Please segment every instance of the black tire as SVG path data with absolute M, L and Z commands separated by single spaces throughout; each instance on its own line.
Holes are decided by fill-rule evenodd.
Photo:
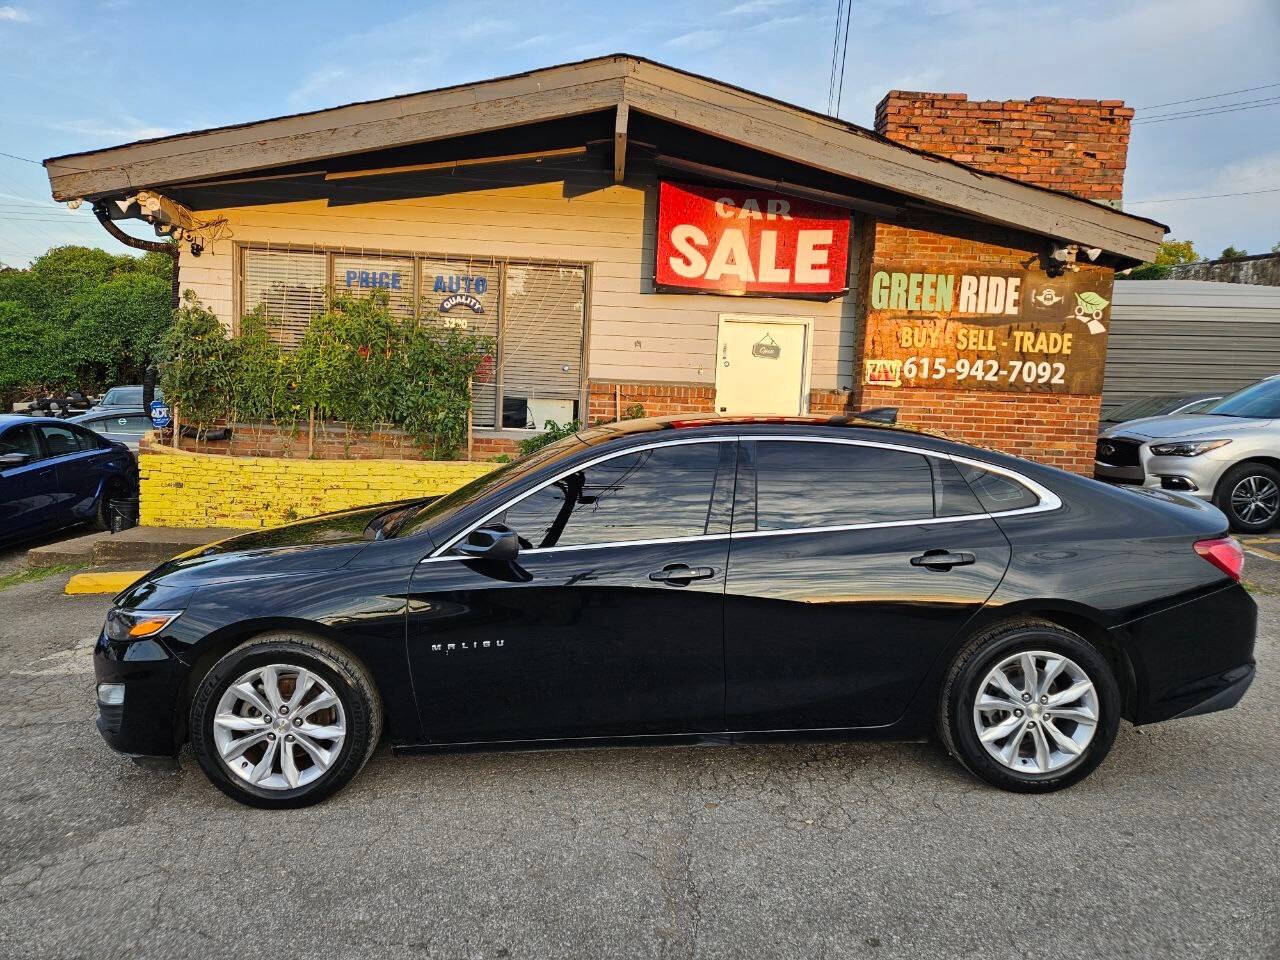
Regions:
M 940 737 L 948 752 L 976 777 L 1003 790 L 1028 793 L 1052 792 L 1069 786 L 1088 776 L 1106 757 L 1115 741 L 1121 712 L 1120 690 L 1107 660 L 1094 646 L 1075 633 L 1043 620 L 1021 620 L 997 625 L 974 636 L 957 655 L 949 671 L 940 698 L 938 722 Z M 998 663 L 1017 653 L 1032 650 L 1063 654 L 1082 670 L 1094 686 L 1098 700 L 1098 722 L 1091 740 L 1077 758 L 1059 769 L 1045 773 L 1018 772 L 993 758 L 979 739 L 974 720 L 974 705 L 981 683 Z
M 1280 472 L 1270 465 L 1259 462 L 1245 462 L 1234 466 L 1227 470 L 1218 483 L 1214 495 L 1214 503 L 1228 518 L 1232 530 L 1239 532 L 1260 533 L 1271 529 L 1280 517 Z M 1267 516 L 1246 518 L 1240 514 L 1241 505 L 1233 502 L 1233 493 L 1244 484 L 1254 483 L 1258 487 L 1274 491 L 1274 497 L 1268 497 L 1265 503 L 1271 509 Z
M 94 513 L 93 524 L 94 528 L 101 531 L 107 531 L 112 529 L 112 505 L 113 501 L 130 499 L 128 491 L 120 480 L 113 480 L 103 491 Z
M 366 668 L 341 647 L 322 639 L 304 634 L 282 632 L 265 634 L 241 644 L 217 661 L 201 680 L 192 699 L 189 716 L 192 749 L 205 774 L 225 794 L 246 805 L 264 808 L 296 808 L 315 804 L 334 794 L 359 773 L 372 755 L 380 739 L 383 722 L 382 702 Z M 223 693 L 239 678 L 254 668 L 274 664 L 303 667 L 324 679 L 340 699 L 348 729 L 337 757 L 319 779 L 292 789 L 265 789 L 231 772 L 219 752 L 214 738 L 213 717 Z

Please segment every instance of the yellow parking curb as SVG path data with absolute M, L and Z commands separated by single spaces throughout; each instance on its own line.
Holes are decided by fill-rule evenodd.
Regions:
M 133 571 L 98 573 L 85 573 L 72 575 L 64 589 L 65 594 L 72 595 L 99 594 L 116 594 L 144 575 L 148 571 Z

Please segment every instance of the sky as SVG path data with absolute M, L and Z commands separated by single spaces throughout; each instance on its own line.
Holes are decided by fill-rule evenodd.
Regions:
M 0 0 L 0 153 L 0 202 L 0 263 L 19 267 L 54 244 L 83 243 L 124 250 L 99 227 L 86 206 L 75 212 L 51 201 L 44 170 L 30 160 L 135 140 L 483 79 L 608 53 L 635 53 L 821 111 L 827 110 L 837 0 L 695 0 L 618 3 L 614 0 L 445 0 L 427 3 L 222 0 L 211 4 L 110 0 Z M 1125 185 L 1125 208 L 1170 224 L 1172 237 L 1193 240 L 1201 256 L 1213 257 L 1229 244 L 1260 254 L 1280 242 L 1280 0 L 853 0 L 839 111 L 841 118 L 870 127 L 876 102 L 890 89 L 962 92 L 976 99 L 1021 99 L 1039 95 L 1126 100 L 1137 112 Z M 1169 112 L 1232 104 L 1253 107 L 1209 116 L 1157 121 Z

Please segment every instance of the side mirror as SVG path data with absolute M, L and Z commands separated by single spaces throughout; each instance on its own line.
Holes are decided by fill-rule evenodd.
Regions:
M 31 459 L 30 455 L 25 453 L 15 452 L 0 455 L 0 469 L 6 469 L 26 465 Z
M 501 524 L 494 524 L 473 530 L 468 536 L 466 542 L 456 547 L 459 552 L 471 557 L 490 560 L 509 561 L 516 559 L 520 549 L 519 538 L 515 531 Z

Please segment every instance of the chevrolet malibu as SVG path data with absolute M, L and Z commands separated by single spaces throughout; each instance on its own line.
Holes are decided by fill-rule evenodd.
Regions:
M 118 595 L 95 649 L 100 732 L 115 749 L 132 754 L 174 755 L 186 741 L 213 784 L 238 801 L 264 807 L 302 806 L 329 796 L 358 774 L 385 731 L 395 751 L 863 737 L 921 739 L 936 733 L 948 752 L 978 778 L 1003 789 L 1042 793 L 1078 782 L 1104 761 L 1123 718 L 1140 725 L 1232 707 L 1253 680 L 1256 607 L 1240 583 L 1242 552 L 1213 506 L 1157 490 L 1123 490 L 1036 464 L 867 420 L 648 419 L 592 428 L 493 471 L 448 496 L 344 512 L 224 541 L 169 561 Z

